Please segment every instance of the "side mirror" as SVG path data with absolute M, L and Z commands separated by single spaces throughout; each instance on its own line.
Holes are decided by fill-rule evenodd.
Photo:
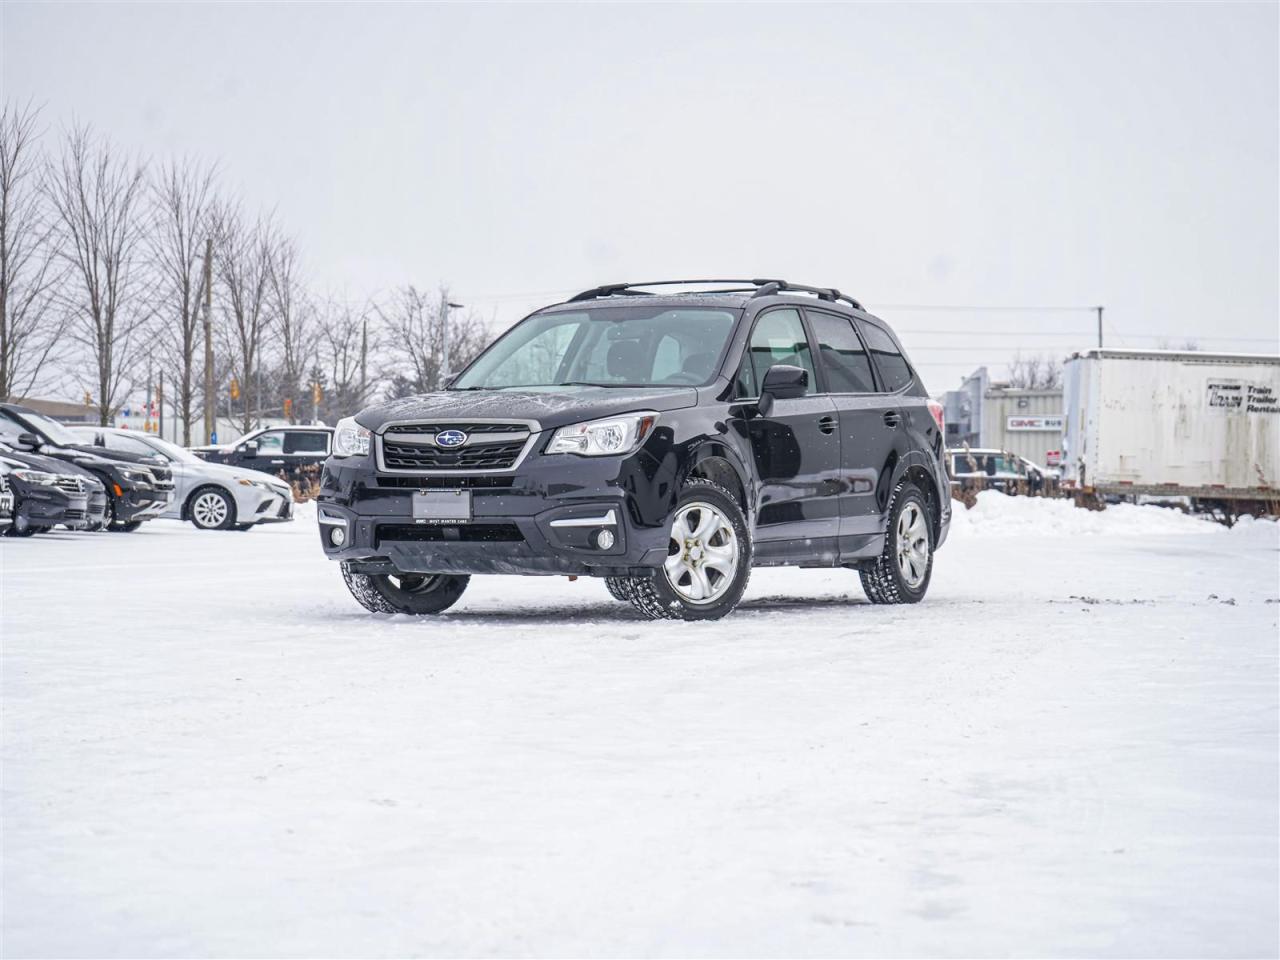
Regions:
M 251 458 L 258 456 L 259 448 L 258 441 L 247 441 L 242 447 L 246 455 Z
M 758 407 L 762 416 L 769 417 L 772 413 L 774 401 L 781 399 L 792 399 L 804 396 L 808 389 L 809 372 L 801 367 L 784 364 L 775 364 L 768 369 L 762 383 Z
M 39 436 L 29 432 L 24 432 L 19 435 L 17 439 L 17 446 L 22 449 L 32 451 L 36 450 L 41 446 Z

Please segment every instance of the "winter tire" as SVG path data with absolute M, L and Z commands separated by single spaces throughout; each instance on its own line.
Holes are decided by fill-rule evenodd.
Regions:
M 715 620 L 725 616 L 737 606 L 749 580 L 752 558 L 752 543 L 744 514 L 736 498 L 726 489 L 708 480 L 695 478 L 687 481 L 677 500 L 670 530 L 667 560 L 652 578 L 631 578 L 628 598 L 640 613 L 650 619 Z
M 397 613 L 417 615 L 427 615 L 441 613 L 456 603 L 468 585 L 470 577 L 465 575 L 427 574 L 365 574 L 353 572 L 350 563 L 344 561 L 341 566 L 344 579 L 353 597 L 369 611 L 377 613 Z
M 234 501 L 226 492 L 215 487 L 204 487 L 197 490 L 192 496 L 188 505 L 188 515 L 193 525 L 202 530 L 225 530 L 236 524 L 236 510 Z
M 611 596 L 615 599 L 622 602 L 630 602 L 631 578 L 621 577 L 605 577 L 605 583 L 606 587 Z
M 868 598 L 874 604 L 917 603 L 924 597 L 930 582 L 933 559 L 933 533 L 929 505 L 922 491 L 909 481 L 903 480 L 896 487 L 890 501 L 884 550 L 881 556 L 860 568 L 861 583 Z

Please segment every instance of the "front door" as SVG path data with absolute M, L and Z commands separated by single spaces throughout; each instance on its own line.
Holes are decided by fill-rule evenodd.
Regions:
M 777 308 L 758 317 L 740 367 L 738 392 L 744 399 L 755 400 L 768 368 L 778 363 L 801 367 L 809 372 L 810 394 L 797 398 L 776 400 L 769 417 L 759 416 L 751 405 L 745 423 L 760 484 L 756 529 L 757 555 L 761 561 L 811 558 L 836 549 L 840 511 L 839 497 L 840 439 L 834 405 L 829 397 L 819 394 L 812 354 L 800 312 L 794 308 Z

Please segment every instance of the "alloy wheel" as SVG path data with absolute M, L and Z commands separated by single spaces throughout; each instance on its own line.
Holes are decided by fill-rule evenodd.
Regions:
M 673 521 L 664 571 L 669 584 L 682 599 L 693 604 L 712 604 L 732 585 L 739 561 L 740 548 L 732 523 L 720 510 L 706 502 L 694 501 L 681 508 Z
M 192 515 L 199 527 L 210 528 L 218 527 L 226 521 L 228 514 L 228 508 L 224 496 L 211 490 L 198 496 L 192 505 Z
M 910 588 L 917 588 L 923 581 L 928 569 L 928 531 L 923 511 L 917 503 L 909 502 L 899 515 L 897 526 L 897 563 L 903 579 Z

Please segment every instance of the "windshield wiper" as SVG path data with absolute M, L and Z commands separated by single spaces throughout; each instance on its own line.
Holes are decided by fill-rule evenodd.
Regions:
M 574 380 L 560 382 L 557 386 L 583 386 L 607 388 L 634 388 L 647 386 L 644 384 L 617 382 L 598 382 Z

